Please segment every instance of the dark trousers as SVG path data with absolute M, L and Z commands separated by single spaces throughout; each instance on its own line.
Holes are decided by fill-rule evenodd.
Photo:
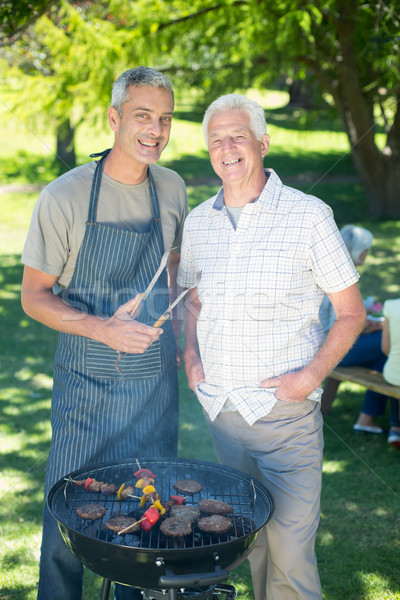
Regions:
M 43 515 L 43 532 L 40 565 L 40 569 L 41 573 L 53 573 L 54 576 L 50 582 L 47 577 L 43 576 L 39 578 L 38 600 L 79 600 L 82 594 L 83 568 L 81 561 L 71 552 L 62 537 L 56 520 L 51 514 L 45 504 Z M 57 587 L 54 586 L 54 581 L 57 581 Z

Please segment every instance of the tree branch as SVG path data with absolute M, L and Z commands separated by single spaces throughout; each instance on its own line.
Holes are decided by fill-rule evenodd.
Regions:
M 14 30 L 11 26 L 11 31 L 6 34 L 4 32 L 0 38 L 0 47 L 10 46 L 20 39 L 24 32 L 38 19 L 49 11 L 52 5 L 56 4 L 56 0 L 47 0 L 47 2 L 39 9 L 33 12 L 29 18 L 21 25 L 17 26 Z
M 204 8 L 196 12 L 190 14 L 183 17 L 180 17 L 176 19 L 171 20 L 165 23 L 161 23 L 158 27 L 158 30 L 161 30 L 173 25 L 203 16 L 203 15 L 220 9 L 226 6 L 223 4 L 217 4 L 210 7 Z M 229 6 L 234 7 L 248 4 L 248 2 L 244 0 L 237 0 Z

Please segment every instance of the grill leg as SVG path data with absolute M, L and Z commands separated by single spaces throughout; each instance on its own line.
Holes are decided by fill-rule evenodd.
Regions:
M 100 600 L 108 600 L 109 598 L 109 594 L 111 585 L 111 581 L 109 579 L 103 578 L 103 582 L 102 587 Z

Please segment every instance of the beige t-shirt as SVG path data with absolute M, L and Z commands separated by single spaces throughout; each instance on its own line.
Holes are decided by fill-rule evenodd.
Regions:
M 41 193 L 34 209 L 22 256 L 22 262 L 26 265 L 51 275 L 58 276 L 57 284 L 62 287 L 67 287 L 74 271 L 76 259 L 83 239 L 88 213 L 90 193 L 96 163 L 92 162 L 71 170 L 48 185 Z M 123 184 L 103 174 L 97 210 L 97 221 L 139 233 L 148 231 L 152 215 L 151 208 L 149 179 L 138 185 Z M 184 181 L 178 174 L 171 170 L 157 165 L 150 166 L 157 190 L 165 250 L 176 246 L 176 252 L 180 251 L 184 220 L 188 212 L 187 196 Z

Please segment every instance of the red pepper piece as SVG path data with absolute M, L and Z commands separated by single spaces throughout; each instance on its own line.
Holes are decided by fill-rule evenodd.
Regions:
M 154 479 L 157 476 L 151 472 L 152 471 L 146 468 L 141 468 L 143 469 L 140 469 L 134 473 L 134 476 L 139 479 L 145 477 Z
M 150 531 L 153 526 L 149 521 L 145 520 L 140 523 L 140 527 L 146 532 Z
M 89 491 L 89 487 L 92 482 L 92 478 L 88 477 L 85 481 L 84 486 L 85 490 L 88 491 Z
M 185 498 L 178 495 L 174 495 L 170 496 L 170 501 L 171 499 L 174 503 L 175 504 L 180 505 L 184 504 Z
M 140 525 L 144 531 L 148 532 L 160 518 L 160 514 L 158 510 L 153 506 L 152 506 L 148 509 L 147 509 L 143 515 L 144 520 L 140 523 Z

